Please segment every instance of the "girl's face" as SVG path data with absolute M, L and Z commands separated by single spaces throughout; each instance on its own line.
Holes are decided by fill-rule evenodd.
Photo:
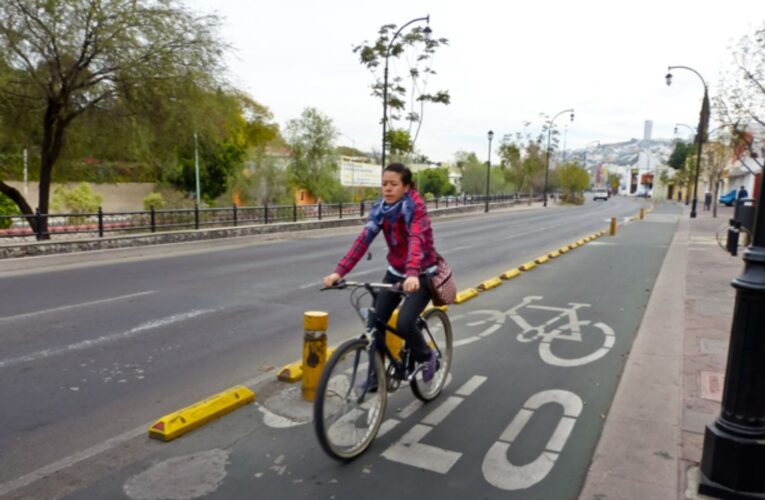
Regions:
M 382 179 L 382 192 L 385 203 L 391 204 L 396 202 L 404 196 L 409 191 L 410 185 L 403 185 L 401 174 L 391 171 L 384 171 Z

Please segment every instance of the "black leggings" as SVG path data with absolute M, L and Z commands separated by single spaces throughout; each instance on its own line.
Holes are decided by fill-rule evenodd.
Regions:
M 399 312 L 396 327 L 398 333 L 405 341 L 407 346 L 411 351 L 416 362 L 426 362 L 430 357 L 431 350 L 425 341 L 422 334 L 416 327 L 416 321 L 431 299 L 431 295 L 427 275 L 419 275 L 420 287 L 418 291 L 408 294 Z M 401 301 L 402 297 L 399 293 L 390 292 L 383 290 L 378 293 L 375 306 L 376 313 L 379 320 L 387 324 L 393 312 Z M 388 271 L 382 282 L 392 284 L 402 282 L 406 279 L 397 276 Z

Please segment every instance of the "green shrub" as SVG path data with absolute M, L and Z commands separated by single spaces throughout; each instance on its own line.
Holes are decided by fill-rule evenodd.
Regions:
M 164 208 L 166 204 L 164 199 L 161 193 L 153 192 L 143 198 L 143 204 L 144 210 L 149 211 L 152 207 L 155 209 L 160 209 Z
M 19 215 L 21 214 L 16 204 L 8 197 L 0 192 L 0 215 L 8 216 Z M 0 219 L 0 229 L 6 229 L 10 227 L 12 222 L 11 219 Z
M 103 201 L 103 197 L 93 191 L 91 187 L 88 183 L 83 182 L 70 190 L 64 189 L 61 185 L 55 188 L 51 205 L 54 212 L 83 213 L 95 213 L 101 205 Z M 68 222 L 74 224 L 84 223 L 86 217 L 69 217 Z

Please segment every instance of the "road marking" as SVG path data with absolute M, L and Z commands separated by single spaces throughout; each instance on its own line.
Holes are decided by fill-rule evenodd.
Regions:
M 434 427 L 441 423 L 444 419 L 464 401 L 462 397 L 450 396 L 424 418 L 421 420 L 422 424 L 430 425 Z
M 442 474 L 446 474 L 463 454 L 424 444 L 420 442 L 433 428 L 426 425 L 416 424 L 399 440 L 381 455 L 389 460 L 397 462 Z
M 424 403 L 421 400 L 415 399 L 410 404 L 405 407 L 399 412 L 397 416 L 403 420 L 410 416 L 420 408 L 422 407 Z
M 0 369 L 18 364 L 24 363 L 81 350 L 116 341 L 132 337 L 138 334 L 174 323 L 186 320 L 216 311 L 212 309 L 207 310 L 195 310 L 180 314 L 170 316 L 142 324 L 127 331 L 115 334 L 98 337 L 97 339 L 86 340 L 58 348 L 47 349 L 23 356 L 0 360 Z
M 446 474 L 459 459 L 462 453 L 452 451 L 421 443 L 420 441 L 464 401 L 463 397 L 451 396 L 422 419 L 421 423 L 416 424 L 395 443 L 383 452 L 382 456 L 389 460 L 409 465 L 439 473 Z M 482 383 L 486 381 L 486 377 L 475 375 L 465 383 L 457 390 L 457 394 L 467 396 L 471 395 Z M 383 423 L 386 432 L 400 423 L 395 419 L 390 419 Z M 419 401 L 417 406 L 410 404 L 402 412 L 408 416 L 423 404 Z
M 565 445 L 582 410 L 584 404 L 579 396 L 569 391 L 554 389 L 540 392 L 532 395 L 518 412 L 496 442 L 491 447 L 485 456 L 482 465 L 482 471 L 485 479 L 495 487 L 506 490 L 517 490 L 526 489 L 542 481 L 552 469 L 561 451 Z M 547 404 L 557 404 L 563 407 L 563 415 L 558 422 L 542 453 L 534 460 L 522 466 L 514 465 L 508 461 L 508 452 L 512 444 L 525 427 L 536 410 Z
M 153 290 L 104 299 L 58 307 L 54 308 L 27 313 L 4 317 L 0 317 L 0 321 L 10 321 L 28 317 L 71 309 L 112 302 L 156 293 L 157 292 Z
M 457 390 L 455 394 L 462 396 L 468 397 L 479 387 L 488 379 L 483 376 L 475 375 L 465 383 Z

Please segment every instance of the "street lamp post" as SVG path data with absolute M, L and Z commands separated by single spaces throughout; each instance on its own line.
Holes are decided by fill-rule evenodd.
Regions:
M 196 203 L 197 207 L 200 207 L 200 176 L 199 167 L 198 146 L 197 133 L 195 130 L 194 135 L 195 157 L 195 174 L 196 196 Z
M 670 73 L 674 69 L 684 69 L 695 73 L 700 79 L 704 87 L 704 93 L 700 115 L 699 125 L 697 128 L 697 134 L 698 146 L 693 199 L 690 217 L 695 218 L 697 214 L 698 184 L 701 157 L 702 153 L 702 148 L 705 136 L 709 112 L 708 86 L 700 73 L 692 68 L 685 66 L 669 66 L 665 78 L 667 86 L 671 85 L 673 75 Z
M 547 153 L 546 156 L 545 180 L 544 191 L 543 206 L 547 208 L 547 197 L 549 177 L 550 146 L 551 136 L 551 132 L 554 121 L 557 117 L 565 113 L 570 113 L 570 118 L 573 123 L 574 117 L 574 109 L 567 109 L 560 112 L 553 117 L 548 123 Z
M 732 286 L 737 290 L 730 337 L 721 412 L 718 418 L 706 427 L 701 462 L 701 479 L 698 492 L 720 498 L 765 498 L 765 476 L 762 469 L 765 462 L 765 368 L 761 355 L 765 352 L 765 306 L 765 209 L 761 194 L 756 201 L 756 211 L 752 246 L 744 252 L 745 267 L 742 275 L 732 281 Z
M 389 60 L 390 52 L 394 42 L 404 28 L 416 22 L 424 21 L 428 24 L 423 31 L 427 37 L 432 31 L 429 26 L 429 15 L 427 16 L 413 19 L 401 26 L 391 39 L 387 47 L 385 55 L 384 80 L 383 95 L 382 150 L 381 159 L 382 167 L 385 168 L 386 150 L 387 115 L 388 84 L 389 64 Z
M 485 205 L 485 213 L 488 213 L 489 209 L 489 195 L 490 179 L 491 157 L 491 144 L 493 139 L 494 133 L 492 130 L 489 130 L 487 134 L 488 142 L 488 152 L 487 171 L 486 182 Z

